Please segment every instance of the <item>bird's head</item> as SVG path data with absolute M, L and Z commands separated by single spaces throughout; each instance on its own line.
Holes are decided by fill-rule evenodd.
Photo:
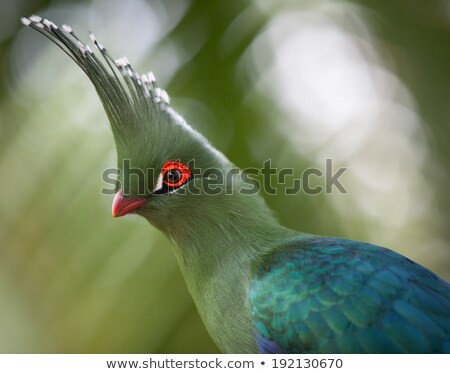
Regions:
M 113 59 L 105 48 L 90 34 L 91 39 L 98 51 L 98 55 L 86 44 L 81 41 L 69 26 L 65 25 L 59 27 L 52 22 L 37 16 L 22 19 L 22 23 L 35 29 L 56 44 L 79 65 L 94 85 L 109 119 L 116 145 L 119 172 L 112 212 L 115 218 L 131 213 L 137 213 L 143 215 L 158 227 L 166 231 L 168 226 L 174 223 L 175 217 L 184 219 L 184 223 L 193 220 L 193 211 L 204 219 L 206 212 L 202 207 L 214 216 L 214 206 L 209 199 L 205 198 L 205 183 L 211 188 L 211 179 L 227 184 L 225 175 L 233 166 L 221 153 L 211 146 L 203 136 L 189 126 L 179 114 L 171 107 L 169 98 L 166 92 L 158 87 L 153 73 L 138 75 L 125 57 Z M 224 191 L 217 193 L 217 189 L 213 189 L 212 198 L 226 200 Z M 236 178 L 227 181 L 232 183 Z

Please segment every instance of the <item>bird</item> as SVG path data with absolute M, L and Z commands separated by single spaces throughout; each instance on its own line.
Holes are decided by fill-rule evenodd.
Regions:
M 113 218 L 137 213 L 173 241 L 174 253 L 190 293 L 209 334 L 223 353 L 450 353 L 450 285 L 431 271 L 394 251 L 373 244 L 347 239 L 306 234 L 282 226 L 259 193 L 242 193 L 248 184 L 244 173 L 178 114 L 172 106 L 167 92 L 158 86 L 153 72 L 139 75 L 125 57 L 114 59 L 103 45 L 90 33 L 95 52 L 75 34 L 69 25 L 58 26 L 48 19 L 34 15 L 21 18 L 22 23 L 44 35 L 64 51 L 86 74 L 94 86 L 109 120 L 116 147 L 119 173 L 112 206 Z M 134 170 L 149 171 L 140 178 L 131 178 Z

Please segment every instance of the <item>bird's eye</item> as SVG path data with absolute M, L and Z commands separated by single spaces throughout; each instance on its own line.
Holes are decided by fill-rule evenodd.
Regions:
M 165 171 L 163 179 L 163 182 L 170 187 L 175 187 L 179 186 L 182 182 L 183 176 L 182 172 L 178 169 L 177 170 L 176 168 Z
M 190 180 L 191 176 L 191 172 L 189 168 L 185 165 L 179 162 L 175 161 L 165 162 L 155 188 L 154 193 L 165 193 L 170 192 L 182 186 Z

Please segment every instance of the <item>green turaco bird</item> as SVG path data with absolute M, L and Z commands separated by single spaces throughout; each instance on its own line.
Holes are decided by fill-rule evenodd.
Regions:
M 116 145 L 120 177 L 111 212 L 115 218 L 131 213 L 139 214 L 160 230 L 175 243 L 174 252 L 196 306 L 211 336 L 224 353 L 431 353 L 450 352 L 450 285 L 427 269 L 388 249 L 365 243 L 343 239 L 310 235 L 293 231 L 280 225 L 259 195 L 240 192 L 242 187 L 248 187 L 240 171 L 229 173 L 238 169 L 200 134 L 191 128 L 171 106 L 167 93 L 159 88 L 152 73 L 139 75 L 133 70 L 126 58 L 113 59 L 91 33 L 91 40 L 99 51 L 98 55 L 77 37 L 68 25 L 59 26 L 36 15 L 21 20 L 54 42 L 76 62 L 93 83 L 109 119 Z M 129 170 L 158 171 L 145 174 L 145 178 L 130 178 Z M 211 188 L 211 181 L 221 180 L 223 189 Z M 122 168 L 126 160 L 131 168 Z M 220 179 L 220 175 L 232 176 Z

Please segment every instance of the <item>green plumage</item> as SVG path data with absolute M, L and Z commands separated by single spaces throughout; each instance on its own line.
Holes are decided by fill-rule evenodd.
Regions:
M 82 43 L 67 25 L 61 29 L 53 23 L 38 16 L 32 16 L 21 21 L 47 37 L 68 54 L 82 69 L 93 83 L 108 115 L 116 143 L 118 163 L 121 174 L 112 214 L 138 213 L 159 229 L 175 243 L 174 251 L 198 310 L 210 334 L 222 351 L 231 353 L 372 352 L 450 352 L 450 286 L 428 270 L 387 249 L 368 244 L 341 239 L 316 237 L 298 233 L 280 226 L 260 196 L 240 193 L 240 188 L 246 186 L 239 170 L 201 135 L 190 127 L 171 107 L 166 93 L 158 88 L 152 74 L 139 76 L 124 57 L 114 61 L 105 49 L 90 35 L 103 60 L 99 59 L 86 44 Z M 169 187 L 165 166 L 175 162 L 192 171 L 180 185 Z M 219 193 L 205 193 L 212 176 L 211 170 L 225 175 L 232 170 L 234 177 L 224 179 Z M 131 172 L 123 167 L 124 160 L 134 169 L 158 171 L 140 179 L 131 179 Z
M 283 352 L 328 353 L 407 353 L 429 353 L 448 352 L 450 348 L 450 297 L 448 284 L 426 269 L 387 249 L 364 243 L 341 239 L 317 237 L 301 238 L 282 245 L 264 257 L 263 263 L 256 268 L 250 288 L 250 296 L 253 318 L 258 329 L 264 338 L 277 342 Z

